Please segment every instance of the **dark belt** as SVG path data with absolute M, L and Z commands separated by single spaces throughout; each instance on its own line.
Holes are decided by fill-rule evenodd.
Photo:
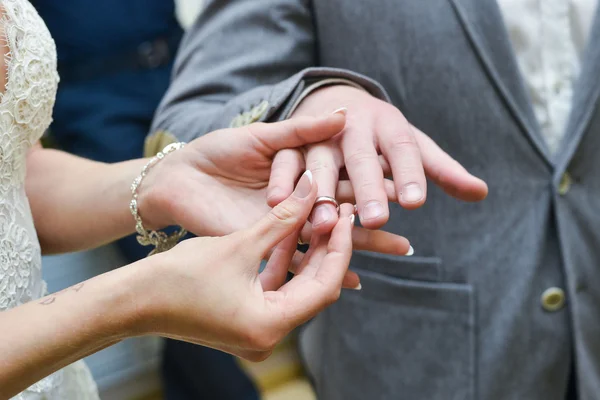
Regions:
M 62 82 L 69 82 L 90 80 L 121 72 L 141 70 L 146 70 L 158 68 L 168 65 L 173 59 L 177 51 L 183 32 L 179 29 L 170 35 L 141 43 L 137 48 L 132 51 L 104 57 L 94 57 L 81 62 L 58 63 L 58 71 Z

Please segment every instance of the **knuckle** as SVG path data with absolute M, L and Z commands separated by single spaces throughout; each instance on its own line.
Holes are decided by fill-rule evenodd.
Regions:
M 310 161 L 307 166 L 307 170 L 308 169 L 316 176 L 322 176 L 336 180 L 338 175 L 338 171 L 335 166 L 331 163 L 327 161 L 319 159 L 315 159 Z
M 262 154 L 270 154 L 276 151 L 267 143 L 263 139 L 260 133 L 264 128 L 266 124 L 262 122 L 258 122 L 251 124 L 241 128 L 245 130 L 248 136 L 251 140 L 255 149 Z
M 341 295 L 341 288 L 336 288 L 332 290 L 331 290 L 327 297 L 325 302 L 327 306 L 331 305 L 338 301 Z
M 269 218 L 274 222 L 281 223 L 281 222 L 286 223 L 295 223 L 295 214 L 293 210 L 286 204 L 282 203 L 273 208 L 269 214 Z
M 366 163 L 371 162 L 376 158 L 376 156 L 364 150 L 360 149 L 350 153 L 346 157 L 346 165 L 361 165 Z
M 413 135 L 404 131 L 393 136 L 386 145 L 393 151 L 404 152 L 413 152 L 418 150 L 416 141 Z

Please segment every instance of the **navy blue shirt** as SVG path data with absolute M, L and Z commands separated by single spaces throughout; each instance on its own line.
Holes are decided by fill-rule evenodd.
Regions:
M 32 2 L 47 25 L 56 43 L 60 62 L 73 62 L 81 58 L 94 57 L 120 53 L 136 47 L 143 42 L 167 35 L 174 30 L 178 29 L 179 25 L 175 17 L 175 7 L 174 0 L 32 0 Z

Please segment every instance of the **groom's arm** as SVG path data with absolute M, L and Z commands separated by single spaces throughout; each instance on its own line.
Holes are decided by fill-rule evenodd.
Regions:
M 380 98 L 388 98 L 379 84 L 361 75 L 346 70 L 317 67 L 318 39 L 314 29 L 311 2 L 307 0 L 209 0 L 204 11 L 184 38 L 174 68 L 172 84 L 157 111 L 151 134 L 147 140 L 146 153 L 155 153 L 170 141 L 179 140 L 187 141 L 217 129 L 232 126 L 239 126 L 258 121 L 272 121 L 285 119 L 308 92 L 326 84 L 349 84 L 361 87 Z

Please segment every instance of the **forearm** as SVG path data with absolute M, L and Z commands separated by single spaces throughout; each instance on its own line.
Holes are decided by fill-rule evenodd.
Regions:
M 90 161 L 58 151 L 37 148 L 30 151 L 27 162 L 27 169 L 26 189 L 42 249 L 46 253 L 51 253 L 75 251 L 99 246 L 134 232 L 135 224 L 128 207 L 131 198 L 130 185 L 141 170 L 146 161 L 142 159 L 113 164 L 107 164 Z
M 141 309 L 146 309 L 135 294 L 145 290 L 149 282 L 148 264 L 152 259 L 147 259 L 139 263 L 104 274 L 42 299 L 31 302 L 0 314 L 0 394 L 0 398 L 9 398 L 46 376 L 75 361 L 128 337 L 138 334 L 138 324 L 145 316 Z

